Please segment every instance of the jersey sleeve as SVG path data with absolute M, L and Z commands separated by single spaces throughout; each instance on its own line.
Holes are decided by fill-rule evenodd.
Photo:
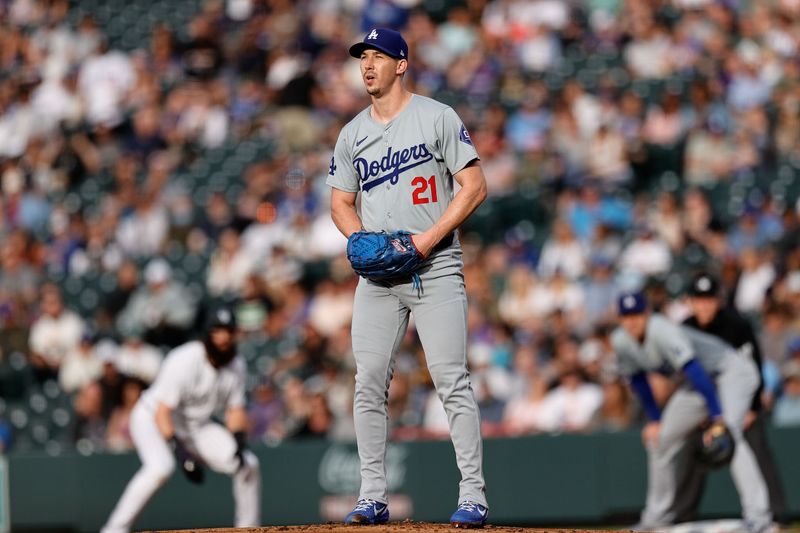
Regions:
M 479 158 L 468 132 L 462 121 L 453 109 L 448 107 L 440 116 L 437 128 L 441 143 L 440 148 L 446 165 L 451 174 L 455 174 L 467 166 L 470 162 Z
M 653 341 L 659 354 L 671 367 L 677 371 L 682 369 L 686 364 L 695 357 L 694 350 L 688 337 L 683 331 L 681 326 L 673 323 L 666 319 L 660 319 L 655 323 L 653 328 L 648 333 L 653 336 Z
M 180 402 L 181 396 L 184 386 L 184 380 L 187 376 L 187 370 L 181 361 L 180 353 L 174 353 L 170 356 L 168 355 L 161 367 L 157 377 L 152 386 L 155 399 L 159 402 L 172 409 L 176 408 Z
M 346 130 L 342 130 L 337 141 L 328 171 L 326 183 L 330 186 L 337 189 L 348 192 L 358 192 L 360 189 L 360 179 L 353 163 Z
M 246 376 L 245 365 L 241 360 L 237 360 L 232 368 L 235 380 L 234 379 L 226 407 L 231 408 L 244 407 L 246 403 L 245 390 L 245 380 Z
M 627 340 L 623 331 L 618 329 L 613 332 L 611 336 L 611 343 L 617 358 L 617 370 L 619 375 L 629 379 L 638 372 L 643 370 L 637 362 L 635 356 L 632 352 L 632 348 Z

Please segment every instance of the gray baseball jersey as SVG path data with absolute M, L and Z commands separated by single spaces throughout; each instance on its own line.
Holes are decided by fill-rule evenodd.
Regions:
M 361 219 L 366 231 L 389 231 L 404 230 L 419 234 L 428 229 L 442 216 L 453 198 L 453 175 L 479 157 L 461 120 L 452 108 L 429 98 L 414 94 L 406 107 L 396 118 L 387 124 L 380 124 L 371 117 L 371 105 L 360 113 L 344 127 L 340 133 L 330 165 L 327 184 L 338 189 L 349 192 L 361 192 Z
M 444 240 L 419 271 L 418 286 L 414 288 L 411 279 L 379 284 L 362 278 L 356 290 L 352 327 L 353 350 L 357 368 L 354 404 L 354 417 L 361 467 L 361 497 L 387 502 L 388 494 L 385 465 L 387 430 L 386 392 L 392 375 L 394 354 L 405 332 L 412 312 L 433 381 L 448 417 L 458 466 L 462 475 L 458 501 L 472 501 L 487 506 L 482 468 L 482 448 L 479 414 L 466 367 L 467 307 L 459 242 L 454 238 Z M 407 105 L 394 120 L 385 125 L 373 120 L 369 106 L 342 129 L 330 165 L 327 184 L 339 190 L 361 193 L 361 223 L 367 231 L 409 231 L 416 234 L 425 231 L 441 218 L 454 197 L 453 176 L 478 157 L 463 123 L 450 107 L 423 96 L 413 95 Z
M 695 357 L 707 373 L 714 375 L 719 372 L 722 359 L 735 349 L 717 337 L 672 322 L 662 315 L 655 313 L 648 318 L 644 344 L 640 344 L 621 327 L 617 328 L 612 334 L 611 341 L 618 358 L 619 373 L 628 378 L 639 371 L 660 373 L 667 376 L 671 376 L 680 371 L 686 363 Z

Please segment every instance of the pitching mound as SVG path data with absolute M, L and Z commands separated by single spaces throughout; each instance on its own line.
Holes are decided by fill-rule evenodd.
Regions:
M 256 528 L 229 528 L 180 530 L 180 533 L 356 533 L 360 531 L 367 533 L 396 533 L 400 531 L 427 533 L 452 533 L 463 530 L 453 528 L 446 524 L 406 521 L 377 526 L 346 526 L 339 524 L 304 525 L 292 526 L 280 526 Z M 593 533 L 592 530 L 558 529 L 542 529 L 496 526 L 488 525 L 482 530 L 488 533 L 576 533 Z M 178 533 L 178 532 L 164 532 L 158 533 Z

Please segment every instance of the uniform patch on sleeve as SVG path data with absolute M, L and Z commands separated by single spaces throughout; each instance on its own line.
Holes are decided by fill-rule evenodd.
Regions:
M 332 157 L 330 162 L 329 171 L 329 175 L 334 177 L 336 169 L 335 160 L 335 159 L 336 158 Z
M 472 146 L 472 142 L 469 134 L 465 126 L 462 123 L 459 136 L 460 141 Z

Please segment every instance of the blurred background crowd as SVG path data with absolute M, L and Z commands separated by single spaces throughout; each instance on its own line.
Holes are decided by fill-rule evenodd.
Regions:
M 775 425 L 800 424 L 800 4 L 795 0 L 209 0 L 0 0 L 0 448 L 58 453 L 75 445 L 80 452 L 131 450 L 127 423 L 131 408 L 170 348 L 199 335 L 207 308 L 222 301 L 234 306 L 242 329 L 241 350 L 249 365 L 251 438 L 268 443 L 297 438 L 352 439 L 353 364 L 349 333 L 355 277 L 343 254 L 345 241 L 330 221 L 325 175 L 339 129 L 367 104 L 358 69 L 346 49 L 375 25 L 401 29 L 410 46 L 409 89 L 452 105 L 464 119 L 482 159 L 491 196 L 461 231 L 469 299 L 469 363 L 486 436 L 622 430 L 638 423 L 642 414 L 617 376 L 608 340 L 618 291 L 645 287 L 654 306 L 676 321 L 686 318 L 685 286 L 701 267 L 720 277 L 723 299 L 754 322 L 764 352 L 765 404 Z M 424 365 L 424 355 L 412 326 L 401 345 L 389 397 L 393 438 L 445 438 L 448 423 Z

